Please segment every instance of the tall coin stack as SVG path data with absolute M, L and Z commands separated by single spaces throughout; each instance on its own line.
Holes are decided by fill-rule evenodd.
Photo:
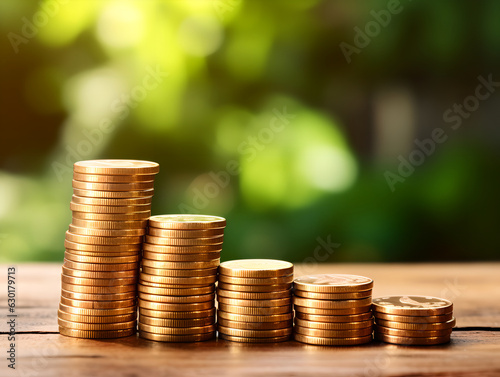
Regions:
M 70 207 L 73 212 L 73 219 L 66 234 L 65 245 L 65 257 L 62 269 L 62 284 L 61 299 L 58 314 L 59 331 L 63 335 L 82 338 L 112 338 L 128 336 L 136 332 L 136 290 L 141 246 L 149 215 L 155 174 L 159 173 L 159 165 L 153 162 L 130 160 L 91 160 L 74 163 L 73 188 L 73 195 Z
M 168 342 L 190 342 L 208 340 L 215 337 L 215 285 L 222 247 L 224 229 L 227 221 L 222 217 L 198 215 L 161 215 L 150 217 L 149 227 L 143 248 L 142 267 L 139 284 L 139 333 L 141 337 L 152 340 Z
M 264 342 L 268 343 L 285 341 L 291 338 L 293 323 L 293 315 L 291 301 L 291 284 L 293 280 L 293 264 L 284 261 L 265 259 L 249 259 L 245 260 L 235 260 L 221 263 L 219 270 L 219 279 L 217 292 L 218 302 L 217 318 L 219 337 L 223 339 L 237 342 L 252 343 Z
M 295 316 L 294 339 L 300 342 L 317 345 L 329 345 L 333 346 L 346 345 L 357 345 L 367 343 L 372 340 L 372 332 L 373 322 L 371 308 L 371 299 L 373 283 L 372 279 L 365 277 L 353 275 L 331 274 L 302 276 L 295 279 L 294 284 L 294 302 Z
M 455 322 L 453 315 L 453 305 L 449 300 L 428 296 L 391 296 L 378 298 L 373 300 L 373 309 L 376 324 L 374 328 L 375 339 L 389 343 L 404 345 L 435 345 L 449 342 Z

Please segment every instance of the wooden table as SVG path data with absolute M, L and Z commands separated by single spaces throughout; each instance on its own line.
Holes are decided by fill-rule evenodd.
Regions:
M 296 376 L 308 374 L 314 376 L 446 376 L 500 376 L 500 263 L 477 263 L 471 264 L 357 264 L 320 265 L 315 267 L 296 266 L 296 277 L 305 273 L 352 273 L 371 277 L 375 280 L 374 297 L 391 294 L 424 294 L 447 298 L 453 300 L 457 325 L 450 344 L 427 347 L 398 346 L 376 342 L 367 345 L 352 347 L 321 347 L 302 344 L 294 341 L 277 344 L 246 345 L 219 340 L 198 343 L 180 344 L 160 343 L 141 339 L 135 336 L 114 340 L 90 340 L 69 338 L 58 334 L 57 313 L 60 291 L 60 264 L 17 264 L 17 371 L 8 369 L 5 356 L 8 349 L 6 316 L 7 312 L 6 281 L 7 265 L 0 266 L 3 285 L 0 304 L 3 315 L 0 328 L 2 334 L 0 376 L 18 375 L 25 376 L 136 376 L 140 375 L 191 376 L 226 376 L 230 377 L 253 376 Z

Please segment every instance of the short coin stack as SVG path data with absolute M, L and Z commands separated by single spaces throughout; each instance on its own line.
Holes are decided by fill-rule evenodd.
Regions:
M 453 316 L 453 305 L 449 300 L 428 296 L 391 296 L 378 298 L 373 300 L 373 308 L 376 325 L 374 334 L 376 339 L 384 342 L 403 345 L 435 345 L 449 342 L 452 330 L 455 324 L 455 319 Z
M 219 279 L 217 292 L 218 302 L 218 311 L 217 316 L 219 337 L 226 340 L 245 343 L 278 342 L 289 340 L 292 334 L 293 316 L 291 301 L 291 284 L 293 280 L 293 264 L 285 261 L 262 259 L 249 259 L 224 262 L 219 266 Z
M 154 175 L 159 172 L 159 165 L 153 162 L 130 160 L 91 160 L 74 163 L 73 189 L 74 193 L 70 206 L 73 212 L 73 219 L 66 234 L 64 264 L 62 270 L 62 283 L 61 300 L 58 313 L 59 332 L 63 335 L 82 338 L 115 338 L 134 334 L 136 330 L 136 291 L 141 245 L 145 233 L 147 220 L 150 215 L 150 206 L 153 193 Z
M 224 230 L 227 221 L 222 217 L 198 215 L 162 215 L 150 217 L 149 227 L 143 248 L 142 267 L 139 284 L 139 333 L 141 337 L 151 340 L 169 342 L 189 342 L 209 340 L 215 337 L 215 285 L 222 247 Z
M 295 340 L 308 344 L 337 346 L 344 345 L 358 345 L 372 341 L 372 332 L 373 322 L 371 310 L 371 299 L 373 283 L 372 279 L 365 277 L 353 275 L 330 274 L 301 276 L 294 280 L 294 298 L 295 319 L 294 336 Z

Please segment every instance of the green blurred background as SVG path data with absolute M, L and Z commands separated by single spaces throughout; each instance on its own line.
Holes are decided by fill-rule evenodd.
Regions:
M 1 0 L 0 5 L 0 91 L 1 136 L 0 161 L 0 257 L 2 261 L 63 260 L 65 230 L 70 222 L 71 164 L 79 159 L 120 158 L 158 161 L 162 169 L 156 180 L 152 214 L 188 212 L 222 215 L 228 219 L 222 259 L 271 257 L 295 261 L 340 262 L 450 260 L 499 260 L 500 125 L 500 95 L 493 87 L 488 99 L 473 101 L 481 77 L 500 81 L 500 2 L 496 0 L 473 1 L 443 0 L 400 1 L 318 1 L 198 0 L 192 1 L 140 0 Z M 448 137 L 391 188 L 387 181 L 387 171 L 397 175 L 401 159 L 417 159 L 415 139 L 426 140 L 440 127 Z M 465 100 L 475 109 L 453 122 L 445 120 L 447 111 Z M 349 44 L 352 54 L 346 57 L 341 49 Z M 397 13 L 388 13 L 396 5 Z

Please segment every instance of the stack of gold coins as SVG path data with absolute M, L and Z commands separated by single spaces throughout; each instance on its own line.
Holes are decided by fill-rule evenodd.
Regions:
M 149 227 L 143 248 L 142 267 L 139 284 L 139 333 L 141 337 L 152 340 L 168 342 L 192 342 L 212 339 L 215 335 L 215 285 L 223 240 L 223 236 L 226 220 L 222 217 L 199 215 L 162 215 L 150 217 Z
M 62 285 L 61 300 L 58 313 L 59 332 L 64 335 L 82 338 L 115 338 L 135 334 L 137 310 L 136 291 L 141 245 L 149 216 L 155 174 L 159 173 L 159 165 L 153 162 L 130 160 L 94 160 L 74 163 L 73 196 L 70 206 L 73 212 L 73 219 L 66 234 L 65 247 L 65 256 L 62 274 Z
M 384 342 L 403 345 L 435 345 L 449 342 L 452 330 L 456 322 L 453 316 L 453 305 L 449 300 L 428 296 L 390 296 L 373 299 L 373 311 L 375 319 L 374 335 L 376 339 Z
M 295 279 L 294 284 L 294 303 L 295 317 L 294 336 L 295 340 L 305 343 L 317 345 L 330 345 L 334 346 L 347 345 L 357 345 L 367 343 L 372 340 L 372 334 L 373 320 L 371 310 L 371 300 L 373 280 L 369 278 L 355 275 L 329 274 L 302 276 Z
M 237 342 L 252 343 L 264 342 L 269 343 L 289 340 L 292 333 L 293 321 L 293 315 L 291 301 L 291 284 L 293 280 L 293 264 L 284 261 L 265 259 L 248 259 L 223 262 L 219 268 L 219 279 L 217 292 L 218 302 L 218 309 L 217 318 L 219 337 L 223 339 Z

